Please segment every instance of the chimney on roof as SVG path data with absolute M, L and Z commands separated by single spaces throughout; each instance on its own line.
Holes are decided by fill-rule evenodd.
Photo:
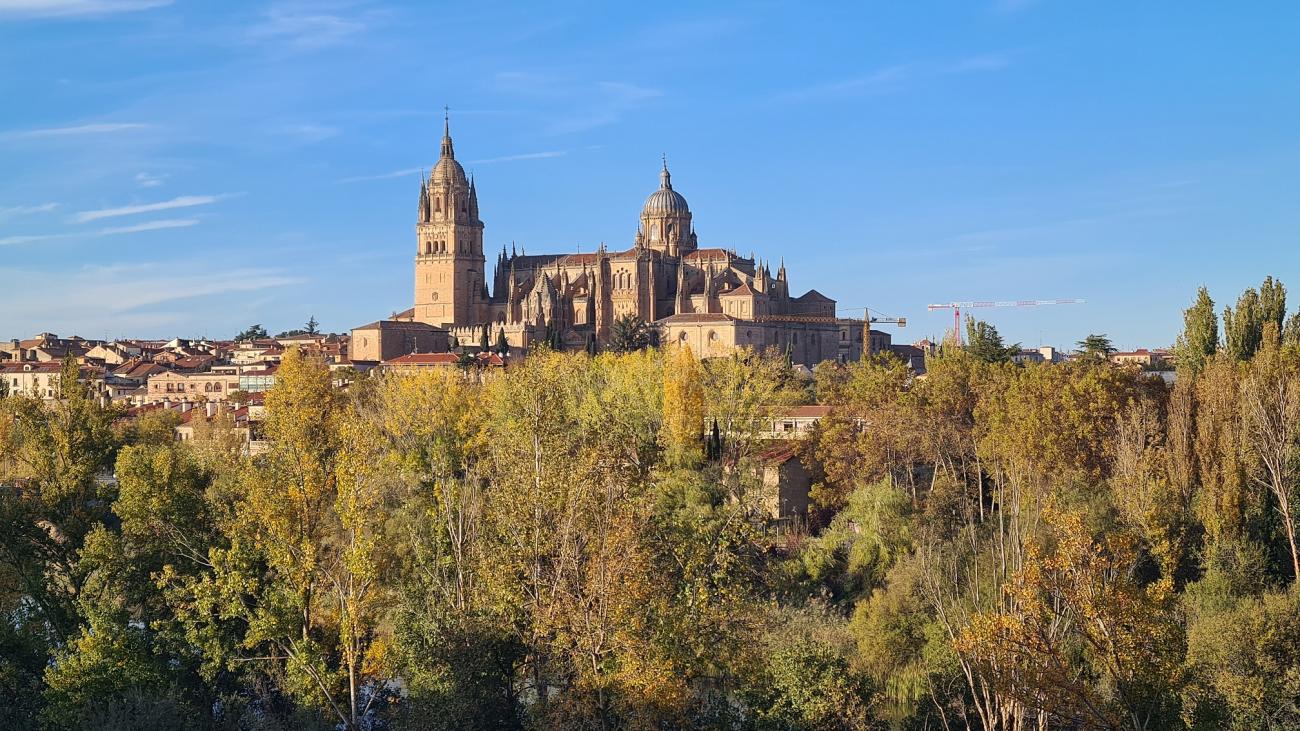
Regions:
M 190 411 L 193 407 L 192 403 L 188 401 L 181 401 L 180 404 L 180 409 L 181 413 L 186 413 Z
M 217 408 L 217 402 L 207 402 L 204 406 L 205 412 L 205 416 L 210 419 L 216 414 Z

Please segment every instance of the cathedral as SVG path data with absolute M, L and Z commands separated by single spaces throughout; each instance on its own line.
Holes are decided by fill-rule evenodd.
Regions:
M 448 334 L 447 342 L 476 347 L 486 337 L 494 345 L 504 339 L 515 352 L 542 340 L 566 350 L 599 351 L 608 345 L 616 319 L 634 314 L 646 322 L 661 344 L 688 344 L 702 357 L 721 355 L 737 347 L 779 350 L 809 367 L 823 360 L 854 359 L 862 353 L 862 322 L 836 319 L 836 303 L 813 289 L 793 298 L 783 261 L 773 274 L 769 264 L 725 248 L 700 248 L 688 202 L 675 188 L 665 160 L 657 187 L 644 202 L 634 240 L 626 250 L 601 247 L 590 253 L 531 254 L 502 247 L 489 273 L 484 250 L 484 224 L 480 212 L 476 185 L 457 160 L 448 125 L 445 121 L 439 159 L 426 179 L 423 175 L 417 205 L 414 308 L 375 325 L 378 336 L 385 322 L 421 323 Z

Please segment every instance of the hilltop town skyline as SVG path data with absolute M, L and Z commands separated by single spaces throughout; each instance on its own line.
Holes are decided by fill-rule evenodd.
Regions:
M 1300 100 L 1276 91 L 1297 86 L 1300 63 L 1288 52 L 1295 11 L 1253 18 L 1208 8 L 1146 6 L 1109 19 L 1061 3 L 1027 2 L 820 10 L 776 4 L 740 11 L 662 5 L 651 18 L 628 10 L 567 5 L 474 11 L 372 3 L 238 3 L 217 9 L 184 2 L 0 3 L 0 40 L 8 61 L 0 90 L 26 103 L 6 109 L 0 128 L 0 277 L 9 285 L 0 338 L 25 337 L 44 331 L 94 338 L 229 337 L 255 322 L 277 332 L 315 318 L 335 332 L 408 307 L 412 188 L 437 159 L 443 105 L 449 106 L 484 208 L 490 210 L 483 248 L 576 253 L 629 242 L 639 206 L 666 156 L 709 244 L 778 261 L 842 308 L 870 308 L 910 320 L 894 342 L 942 336 L 949 313 L 924 311 L 927 302 L 1081 297 L 1081 307 L 987 313 L 1010 342 L 1068 347 L 1091 332 L 1106 332 L 1121 349 L 1171 345 L 1190 292 L 1206 284 L 1220 308 L 1266 273 L 1294 268 L 1300 215 L 1288 201 L 1300 155 L 1290 131 L 1300 125 Z M 431 28 L 440 28 L 437 55 L 426 51 Z

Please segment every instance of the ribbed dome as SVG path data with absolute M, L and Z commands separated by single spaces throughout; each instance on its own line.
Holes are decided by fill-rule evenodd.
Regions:
M 643 214 L 689 213 L 688 203 L 684 197 L 672 189 L 670 175 L 666 163 L 661 173 L 661 186 L 647 198 L 643 208 Z
M 430 180 L 443 181 L 462 184 L 466 183 L 466 175 L 460 163 L 451 157 L 441 157 L 430 173 Z

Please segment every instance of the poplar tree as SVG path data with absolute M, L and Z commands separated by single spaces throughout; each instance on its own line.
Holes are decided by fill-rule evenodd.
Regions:
M 1264 320 L 1264 314 L 1259 293 L 1253 288 L 1248 288 L 1239 297 L 1236 308 L 1225 307 L 1223 314 L 1225 350 L 1231 359 L 1238 361 L 1246 361 L 1252 357 L 1260 345 Z
M 1218 321 L 1214 309 L 1214 303 L 1205 287 L 1199 287 L 1195 302 L 1184 311 L 1184 331 L 1179 335 L 1175 349 L 1178 367 L 1194 375 L 1199 373 L 1204 367 L 1207 360 L 1215 354 L 1219 347 Z
M 697 465 L 702 457 L 702 437 L 705 417 L 703 375 L 699 362 L 688 345 L 682 345 L 673 352 L 664 370 L 664 413 L 662 439 L 668 463 L 688 468 Z

